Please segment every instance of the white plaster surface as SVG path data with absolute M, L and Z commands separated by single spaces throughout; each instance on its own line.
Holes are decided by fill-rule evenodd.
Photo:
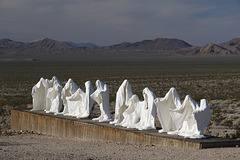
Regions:
M 69 114 L 69 109 L 67 101 L 67 97 L 70 97 L 77 91 L 78 87 L 76 83 L 70 78 L 67 82 L 62 90 L 61 97 L 62 101 L 63 99 L 63 104 L 64 108 L 62 114 L 67 115 Z
M 118 124 L 122 122 L 124 117 L 123 118 L 123 113 L 128 107 L 130 103 L 130 99 L 132 96 L 133 95 L 131 86 L 128 80 L 124 80 L 120 87 L 119 88 L 116 94 L 115 112 L 115 114 L 114 121 L 111 121 L 110 124 Z
M 58 77 L 54 77 L 53 80 L 53 85 L 52 87 L 48 89 L 46 98 L 47 102 L 46 109 L 45 108 L 46 113 L 52 113 L 57 114 L 61 111 L 62 107 L 62 105 L 61 92 L 63 87 L 62 86 L 60 83 L 60 81 L 56 78 Z
M 93 93 L 89 96 L 98 104 L 100 108 L 101 114 L 99 117 L 91 119 L 101 122 L 107 122 L 112 120 L 110 115 L 110 111 L 109 96 L 109 90 L 107 85 L 99 80 L 97 80 L 96 83 L 96 88 L 97 88 L 94 93 Z
M 44 79 L 45 78 L 40 78 L 39 82 L 34 86 L 33 85 L 31 96 L 32 94 L 33 102 L 33 107 L 32 111 L 37 110 L 45 110 L 46 108 L 47 102 L 46 98 L 47 94 L 49 88 L 52 87 L 54 79 L 54 78 L 53 76 L 52 80 Z
M 141 106 L 145 105 L 144 104 L 144 102 L 141 102 L 138 97 L 138 96 L 134 94 L 134 96 L 133 94 L 129 101 L 129 106 L 123 113 L 123 119 L 121 123 L 117 124 L 118 125 L 129 128 L 134 128 L 134 125 L 140 121 L 140 119 L 141 115 L 140 117 Z
M 77 114 L 77 118 L 86 118 L 90 116 L 92 112 L 93 106 L 95 102 L 94 101 L 90 96 L 94 91 L 94 89 L 92 83 L 90 81 L 86 81 L 88 82 L 85 82 L 85 89 L 86 89 L 85 93 L 82 93 L 82 104 L 83 104 L 81 108 L 80 106 L 80 111 L 78 115 Z
M 154 93 L 148 88 L 146 88 L 143 90 L 143 94 L 144 100 L 141 104 L 140 102 L 141 105 L 139 105 L 140 109 L 140 121 L 137 123 L 133 125 L 133 126 L 139 130 L 145 130 L 152 129 L 156 129 L 155 125 L 156 111 L 156 106 L 154 102 L 154 100 L 156 97 Z
M 206 99 L 201 99 L 200 106 L 187 94 L 182 104 L 178 94 L 175 88 L 171 88 L 163 98 L 156 98 L 155 94 L 148 88 L 143 89 L 143 94 L 144 100 L 140 101 L 137 95 L 133 94 L 132 91 L 131 86 L 128 80 L 124 80 L 116 93 L 115 116 L 114 121 L 109 123 L 129 128 L 134 128 L 141 130 L 156 129 L 155 122 L 156 114 L 161 124 L 162 128 L 159 132 L 166 132 L 169 134 L 174 134 L 188 138 L 204 138 L 203 133 L 209 122 L 211 117 L 210 108 Z M 99 117 L 91 119 L 101 122 L 108 122 L 112 120 L 110 113 L 109 90 L 107 85 L 99 80 L 96 81 L 96 88 L 95 92 L 91 82 L 87 81 L 85 84 L 86 91 L 85 92 L 74 83 L 71 77 L 63 88 L 58 79 L 54 76 L 51 80 L 41 78 L 37 84 L 32 88 L 33 106 L 32 111 L 37 110 L 43 110 L 49 113 L 61 114 L 60 113 L 63 104 L 64 108 L 62 114 L 72 116 L 79 118 L 86 118 L 90 116 L 95 102 L 99 105 L 101 113 Z
M 200 107 L 190 96 L 186 96 L 186 97 L 181 108 L 173 110 L 173 111 L 170 112 L 177 113 L 181 113 L 182 114 L 182 118 L 183 120 L 181 129 L 177 132 L 179 134 L 177 135 L 183 136 L 186 138 L 204 138 L 204 137 L 203 133 L 209 122 L 211 117 L 211 113 L 206 99 L 202 99 L 200 102 Z
M 180 126 L 176 126 L 175 122 L 174 122 L 169 110 L 172 109 L 180 108 L 181 106 L 181 101 L 179 96 L 175 88 L 171 88 L 165 96 L 164 98 L 157 98 L 156 97 L 155 102 L 157 109 L 157 115 L 159 120 L 161 124 L 162 129 L 158 131 L 161 133 L 162 132 L 170 132 L 175 131 L 179 129 L 180 129 L 181 125 Z M 177 114 L 173 115 L 178 117 L 182 115 L 176 113 Z
M 120 124 L 116 124 L 118 125 L 129 128 L 135 128 L 139 130 L 155 129 L 156 107 L 154 101 L 154 100 L 156 97 L 154 93 L 148 88 L 146 88 L 143 90 L 143 94 L 144 100 L 142 101 L 140 101 L 137 95 L 133 95 L 130 99 L 129 102 L 129 106 L 123 113 L 123 117 L 124 117 L 121 123 Z
M 201 100 L 200 105 L 200 107 L 188 94 L 185 98 L 182 104 L 180 98 L 175 89 L 176 88 L 171 88 L 164 98 L 157 98 L 155 99 L 155 103 L 157 107 L 157 114 L 162 127 L 162 130 L 158 131 L 161 132 L 166 132 L 169 134 L 176 134 L 182 136 L 186 138 L 204 138 L 203 134 L 204 130 L 207 126 L 210 120 L 211 115 L 209 106 L 208 105 L 207 100 L 203 99 Z

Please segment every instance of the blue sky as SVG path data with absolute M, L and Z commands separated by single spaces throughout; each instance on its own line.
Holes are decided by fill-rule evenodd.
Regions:
M 0 0 L 0 39 L 7 38 L 18 41 L 27 42 L 46 37 L 61 41 L 86 42 L 95 43 L 99 45 L 110 45 L 125 42 L 134 42 L 148 39 L 165 38 L 174 38 L 181 39 L 193 45 L 202 46 L 210 42 L 216 43 L 216 44 L 228 41 L 234 38 L 240 37 L 240 0 Z

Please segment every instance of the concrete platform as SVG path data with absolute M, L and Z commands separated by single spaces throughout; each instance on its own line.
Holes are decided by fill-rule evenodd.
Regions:
M 235 147 L 236 145 L 240 145 L 240 140 L 227 139 L 216 137 L 208 137 L 204 139 L 186 139 L 182 137 L 173 135 L 169 135 L 165 133 L 159 133 L 155 130 L 140 131 L 135 129 L 129 129 L 122 127 L 111 125 L 108 123 L 101 123 L 93 121 L 90 119 L 78 119 L 73 117 L 58 115 L 51 114 L 47 114 L 42 111 L 36 111 L 32 112 L 28 109 L 15 109 L 11 111 L 11 128 L 14 130 L 25 130 L 32 131 L 36 133 L 44 134 L 48 135 L 64 137 L 68 138 L 69 137 L 90 140 L 118 142 L 128 144 L 151 145 L 165 146 L 170 147 L 194 149 L 212 148 L 227 147 Z

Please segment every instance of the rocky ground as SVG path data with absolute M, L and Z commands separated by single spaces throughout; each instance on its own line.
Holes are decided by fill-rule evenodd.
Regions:
M 71 138 L 62 138 L 50 136 L 42 135 L 35 134 L 26 132 L 15 132 L 9 131 L 7 132 L 2 132 L 0 136 L 0 159 L 4 160 L 7 159 L 82 159 L 86 160 L 105 159 L 172 159 L 170 160 L 179 159 L 213 159 L 211 160 L 220 159 L 224 160 L 226 159 L 230 160 L 239 159 L 240 155 L 240 148 L 235 147 L 233 148 L 220 148 L 197 150 L 176 149 L 165 147 L 154 146 L 138 145 L 127 144 L 113 143 L 101 141 L 90 141 L 82 140 Z
M 163 97 L 171 87 L 175 87 L 183 100 L 187 94 L 191 95 L 193 99 L 199 103 L 201 98 L 207 98 L 212 113 L 212 117 L 208 128 L 206 129 L 205 134 L 215 136 L 231 138 L 240 138 L 240 94 L 239 90 L 240 84 L 240 62 L 228 61 L 218 61 L 220 62 L 211 61 L 195 62 L 191 61 L 181 62 L 172 62 L 138 63 L 140 62 L 108 63 L 60 63 L 43 62 L 35 63 L 0 63 L 0 131 L 3 132 L 0 136 L 0 159 L 101 159 L 200 159 L 238 159 L 240 150 L 239 148 L 227 148 L 207 149 L 195 151 L 173 149 L 154 146 L 141 146 L 89 141 L 82 141 L 74 139 L 64 139 L 29 133 L 25 134 L 12 132 L 6 133 L 10 128 L 10 112 L 12 108 L 22 108 L 31 107 L 32 100 L 31 95 L 32 86 L 36 84 L 41 77 L 50 78 L 54 75 L 58 77 L 63 85 L 70 77 L 84 90 L 83 84 L 88 80 L 92 80 L 93 85 L 97 78 L 108 84 L 110 93 L 111 110 L 112 116 L 114 112 L 115 94 L 118 88 L 124 79 L 128 79 L 132 86 L 133 91 L 142 100 L 142 91 L 145 87 L 149 87 L 158 97 Z M 99 114 L 99 108 L 95 107 L 94 114 Z M 157 120 L 155 124 L 159 125 Z

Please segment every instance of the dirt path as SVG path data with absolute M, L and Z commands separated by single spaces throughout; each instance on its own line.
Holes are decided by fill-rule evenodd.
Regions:
M 228 160 L 233 159 L 239 159 L 240 155 L 240 148 L 218 148 L 212 149 L 194 150 L 190 150 L 176 149 L 164 147 L 152 146 L 134 145 L 130 145 L 116 143 L 112 143 L 100 141 L 85 141 L 77 139 L 69 138 L 64 138 L 41 135 L 26 133 L 28 134 L 18 134 L 10 136 L 4 135 L 0 135 L 0 160 L 9 159 L 89 159 L 87 160 L 94 159 L 172 159 L 210 159 L 218 159 Z

